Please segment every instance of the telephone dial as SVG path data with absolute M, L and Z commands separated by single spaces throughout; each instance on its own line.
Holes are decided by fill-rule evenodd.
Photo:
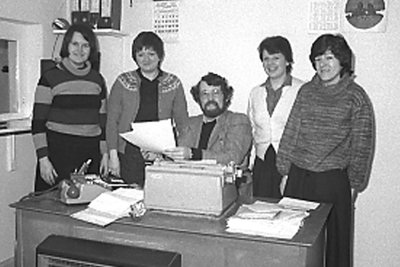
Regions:
M 90 202 L 102 193 L 106 192 L 111 190 L 110 186 L 105 182 L 97 175 L 87 174 L 82 174 L 72 173 L 70 179 L 71 180 L 64 180 L 60 182 L 60 199 L 62 203 L 69 204 L 84 204 Z

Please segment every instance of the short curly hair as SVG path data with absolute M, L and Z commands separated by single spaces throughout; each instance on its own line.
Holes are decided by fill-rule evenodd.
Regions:
M 199 82 L 194 86 L 192 87 L 190 91 L 192 95 L 194 100 L 200 105 L 201 105 L 200 98 L 200 83 L 203 81 L 207 83 L 208 85 L 213 86 L 220 86 L 222 92 L 224 96 L 225 108 L 226 110 L 230 105 L 234 90 L 232 86 L 229 85 L 227 79 L 217 74 L 210 72 L 207 75 L 203 76 Z
M 323 54 L 327 51 L 331 51 L 334 56 L 338 59 L 342 68 L 341 73 L 340 71 L 340 76 L 342 76 L 346 73 L 350 75 L 353 73 L 352 64 L 353 66 L 353 54 L 351 49 L 343 36 L 339 34 L 336 35 L 332 34 L 323 34 L 314 41 L 311 48 L 311 52 L 309 58 L 311 62 L 314 69 L 316 70 L 316 66 L 315 62 L 315 58 Z

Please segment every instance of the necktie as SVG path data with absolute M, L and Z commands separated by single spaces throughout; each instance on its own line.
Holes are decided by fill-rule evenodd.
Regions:
M 282 87 L 278 88 L 280 89 L 275 90 L 271 87 L 267 86 L 267 99 L 266 97 L 267 104 L 267 108 L 270 116 L 272 116 L 274 110 L 280 98 L 282 91 Z

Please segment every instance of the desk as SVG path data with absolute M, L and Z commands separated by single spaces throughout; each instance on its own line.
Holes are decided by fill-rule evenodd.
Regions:
M 187 267 L 211 266 L 216 267 L 256 266 L 285 267 L 295 266 L 322 267 L 326 221 L 331 205 L 323 204 L 306 219 L 304 225 L 292 240 L 287 240 L 229 233 L 225 232 L 225 219 L 219 220 L 201 217 L 180 216 L 173 214 L 148 211 L 139 221 L 134 221 L 130 218 L 123 218 L 111 224 L 104 228 L 71 218 L 70 214 L 85 208 L 85 206 L 67 206 L 49 197 L 45 198 L 41 197 L 24 200 L 9 205 L 16 209 L 16 233 L 15 266 L 35 266 L 35 249 L 48 235 L 53 234 L 90 239 L 105 242 L 178 252 L 182 255 L 182 266 Z

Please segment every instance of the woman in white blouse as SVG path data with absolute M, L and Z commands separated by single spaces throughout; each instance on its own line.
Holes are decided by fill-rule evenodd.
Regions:
M 279 144 L 286 122 L 299 89 L 304 82 L 291 76 L 293 60 L 293 53 L 289 41 L 285 38 L 281 36 L 266 37 L 260 44 L 258 50 L 260 59 L 267 77 L 266 81 L 252 89 L 249 97 L 248 108 L 248 115 L 252 124 L 253 141 L 255 150 L 255 156 L 253 168 L 253 195 L 256 197 L 262 197 L 281 198 L 285 181 L 276 169 L 276 154 L 278 150 Z

